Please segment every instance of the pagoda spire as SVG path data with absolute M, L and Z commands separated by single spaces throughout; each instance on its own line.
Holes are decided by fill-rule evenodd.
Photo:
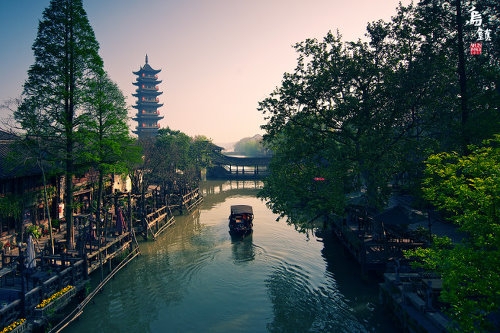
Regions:
M 145 64 L 148 64 L 148 56 L 146 53 L 145 58 Z

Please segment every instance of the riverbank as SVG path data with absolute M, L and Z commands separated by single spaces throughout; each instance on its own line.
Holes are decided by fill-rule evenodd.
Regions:
M 36 245 L 22 244 L 2 255 L 0 294 L 0 326 L 7 327 L 22 321 L 22 325 L 16 327 L 15 332 L 28 332 L 43 331 L 49 327 L 56 327 L 68 304 L 84 299 L 89 291 L 88 284 L 90 275 L 105 268 L 107 276 L 118 267 L 123 260 L 138 255 L 139 250 L 132 238 L 133 233 L 127 232 L 111 237 L 106 237 L 98 244 L 84 244 L 83 254 L 78 251 L 63 251 L 59 250 L 54 254 L 48 254 L 43 251 L 50 242 L 49 236 L 43 236 L 37 240 Z M 55 244 L 63 244 L 67 233 L 62 231 L 53 235 Z M 35 246 L 35 257 L 30 260 L 29 253 L 29 246 Z
M 457 242 L 462 237 L 455 226 L 442 220 L 428 212 L 424 212 L 413 209 L 409 203 L 409 197 L 395 196 L 391 202 L 391 206 L 382 213 L 372 216 L 363 211 L 360 207 L 353 205 L 345 218 L 330 217 L 329 222 L 333 233 L 351 256 L 360 266 L 362 275 L 373 271 L 383 281 L 379 284 L 380 296 L 380 302 L 397 322 L 403 332 L 447 332 L 451 324 L 450 320 L 441 310 L 447 306 L 439 302 L 439 296 L 442 289 L 442 282 L 440 277 L 427 272 L 413 270 L 403 253 L 406 250 L 429 246 L 431 235 L 446 236 Z
M 0 326 L 11 332 L 26 332 L 45 331 L 50 327 L 52 332 L 58 332 L 81 314 L 82 310 L 113 276 L 140 253 L 138 241 L 135 234 L 142 234 L 147 241 L 150 236 L 154 239 L 176 222 L 171 209 L 175 209 L 179 215 L 191 211 L 204 200 L 197 188 L 181 197 L 178 203 L 149 210 L 143 220 L 133 222 L 125 217 L 121 211 L 112 218 L 112 228 L 104 227 L 98 232 L 90 215 L 75 216 L 75 229 L 76 249 L 67 251 L 65 247 L 67 234 L 64 223 L 59 230 L 53 230 L 52 238 L 44 231 L 39 239 L 11 246 L 17 237 L 14 233 L 5 236 L 7 247 L 0 252 Z M 89 281 L 92 274 L 101 274 L 100 282 L 94 290 L 90 289 Z M 39 221 L 42 230 L 47 229 L 47 221 Z M 53 243 L 55 252 L 50 252 Z M 72 312 L 67 306 L 75 308 Z

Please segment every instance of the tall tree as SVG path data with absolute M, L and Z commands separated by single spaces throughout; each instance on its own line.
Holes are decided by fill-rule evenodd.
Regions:
M 104 176 L 113 173 L 126 174 L 131 163 L 139 163 L 141 159 L 141 153 L 140 148 L 129 134 L 128 121 L 128 112 L 124 96 L 116 84 L 108 76 L 104 71 L 89 82 L 89 94 L 87 98 L 86 113 L 82 114 L 82 124 L 77 131 L 77 135 L 82 151 L 79 155 L 81 159 L 78 164 L 85 168 L 83 171 L 87 171 L 90 167 L 98 172 L 98 182 L 96 200 L 96 220 L 100 222 L 100 216 L 103 200 Z
M 103 63 L 98 53 L 99 46 L 89 22 L 81 0 L 51 0 L 49 6 L 44 10 L 42 19 L 39 23 L 38 32 L 33 47 L 35 62 L 28 71 L 28 78 L 24 85 L 22 104 L 13 115 L 26 132 L 28 137 L 32 135 L 50 145 L 46 157 L 64 170 L 65 180 L 65 217 L 67 225 L 67 248 L 74 248 L 73 207 L 73 184 L 72 179 L 75 172 L 78 158 L 77 131 L 82 122 L 91 81 L 99 74 L 103 73 Z

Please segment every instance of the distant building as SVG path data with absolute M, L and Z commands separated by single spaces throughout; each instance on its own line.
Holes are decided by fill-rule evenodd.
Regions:
M 137 110 L 137 114 L 133 120 L 139 122 L 134 133 L 137 134 L 139 139 L 142 139 L 156 137 L 160 127 L 158 121 L 165 118 L 159 115 L 158 108 L 164 105 L 159 103 L 158 96 L 163 93 L 159 91 L 158 85 L 163 81 L 158 80 L 158 74 L 162 70 L 154 70 L 148 63 L 148 57 L 146 54 L 145 61 L 145 65 L 141 67 L 139 71 L 132 73 L 138 76 L 133 84 L 137 86 L 136 93 L 131 95 L 138 98 L 137 99 L 136 105 L 132 106 Z

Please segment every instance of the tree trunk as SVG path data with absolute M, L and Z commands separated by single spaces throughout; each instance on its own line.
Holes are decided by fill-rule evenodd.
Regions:
M 67 248 L 72 250 L 75 246 L 74 241 L 73 215 L 73 181 L 71 173 L 66 172 L 66 176 L 67 180 L 66 179 L 65 194 L 65 208 L 66 230 L 66 234 Z
M 98 180 L 97 203 L 96 201 L 96 223 L 98 224 L 98 228 L 101 224 L 101 209 L 103 205 L 103 199 L 102 201 L 103 195 L 103 176 L 101 171 L 99 171 Z

